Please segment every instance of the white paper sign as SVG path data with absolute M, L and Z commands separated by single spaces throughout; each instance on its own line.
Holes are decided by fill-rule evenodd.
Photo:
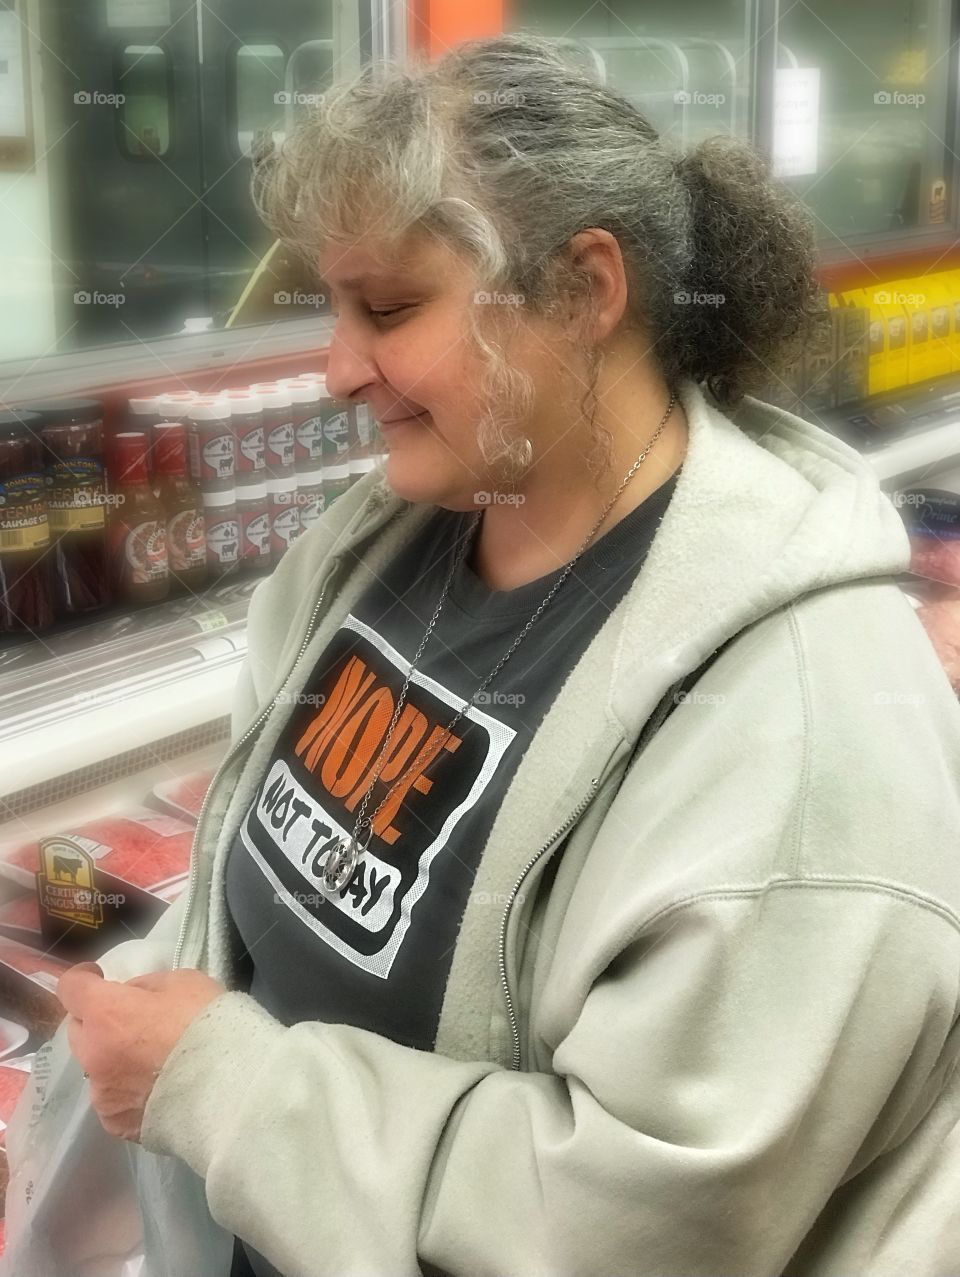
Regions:
M 159 26 L 168 27 L 171 23 L 170 0 L 107 0 L 107 27 L 154 27 Z
M 781 178 L 815 174 L 818 167 L 820 68 L 777 68 L 775 83 L 773 165 L 775 174 Z
M 7 138 L 26 138 L 26 109 L 23 74 L 21 29 L 16 12 L 4 10 L 0 12 L 0 136 Z

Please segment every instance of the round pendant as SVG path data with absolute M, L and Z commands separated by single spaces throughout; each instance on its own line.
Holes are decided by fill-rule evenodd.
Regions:
M 342 890 L 351 880 L 360 858 L 360 849 L 356 839 L 352 837 L 347 845 L 339 844 L 331 849 L 325 860 L 322 877 L 324 887 L 331 892 Z

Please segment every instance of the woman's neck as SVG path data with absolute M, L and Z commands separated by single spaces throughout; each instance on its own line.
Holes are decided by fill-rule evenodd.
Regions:
M 582 456 L 564 464 L 558 449 L 551 449 L 540 466 L 535 462 L 519 490 L 522 502 L 493 502 L 484 507 L 482 521 L 469 561 L 471 568 L 491 590 L 513 590 L 558 570 L 574 557 L 658 424 L 659 417 L 615 441 L 614 461 L 601 492 L 593 482 Z M 676 472 L 687 453 L 688 429 L 682 407 L 678 401 L 658 441 L 640 465 L 593 538 L 592 545 L 641 504 Z

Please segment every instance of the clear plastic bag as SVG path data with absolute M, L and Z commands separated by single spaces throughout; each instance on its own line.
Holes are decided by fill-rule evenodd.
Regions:
M 6 1247 L 0 1262 L 0 1277 L 230 1277 L 235 1237 L 211 1217 L 203 1179 L 177 1157 L 156 1154 L 105 1132 L 90 1102 L 89 1086 L 69 1048 L 66 1019 L 35 1055 L 32 1074 L 6 1129 L 6 1146 L 10 1171 L 6 1202 Z M 97 960 L 108 979 L 125 980 L 145 972 L 170 969 L 183 906 L 182 899 L 171 906 L 147 938 L 123 942 Z
M 136 1189 L 135 1146 L 107 1135 L 90 1103 L 88 1089 L 79 1065 L 69 1052 L 64 1022 L 51 1040 L 37 1051 L 30 1080 L 7 1129 L 7 1148 L 11 1171 L 6 1198 L 6 1249 L 0 1264 L 2 1277 L 147 1277 L 143 1240 L 144 1230 Z

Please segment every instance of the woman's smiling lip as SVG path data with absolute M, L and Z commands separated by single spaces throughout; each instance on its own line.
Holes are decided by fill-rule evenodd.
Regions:
M 396 425 L 413 422 L 420 422 L 425 414 L 410 415 L 388 419 L 382 419 L 378 422 L 382 428 L 388 429 Z

